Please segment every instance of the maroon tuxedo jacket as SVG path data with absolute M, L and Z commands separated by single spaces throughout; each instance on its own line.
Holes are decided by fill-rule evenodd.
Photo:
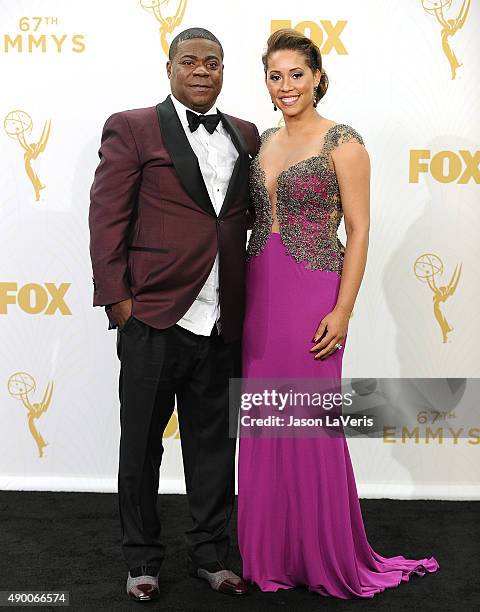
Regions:
M 162 329 L 173 325 L 188 311 L 207 278 L 219 251 L 219 292 L 222 335 L 227 343 L 240 338 L 244 311 L 244 275 L 247 217 L 254 214 L 249 202 L 248 175 L 250 160 L 259 150 L 259 134 L 254 124 L 221 113 L 222 121 L 239 153 L 222 208 L 217 216 L 204 182 L 197 159 L 187 139 L 171 99 L 167 97 L 165 101 L 154 107 L 126 111 L 114 114 L 105 122 L 99 154 L 100 160 L 91 190 L 91 201 L 89 214 L 90 242 L 94 289 L 93 306 L 104 306 L 132 298 L 132 315 L 155 328 Z M 111 328 L 116 326 L 108 311 Z

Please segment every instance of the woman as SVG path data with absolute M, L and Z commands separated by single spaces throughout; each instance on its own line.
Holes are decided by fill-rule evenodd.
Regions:
M 243 375 L 244 379 L 286 378 L 325 378 L 340 381 L 347 327 L 364 272 L 368 245 L 370 161 L 361 137 L 352 127 L 324 118 L 316 110 L 317 102 L 326 94 L 328 82 L 317 45 L 294 30 L 284 29 L 271 35 L 263 59 L 267 87 L 275 109 L 282 111 L 285 127 L 267 129 L 262 135 L 262 146 L 251 167 L 251 193 L 257 213 L 247 252 L 247 304 L 243 341 Z M 239 543 L 245 579 L 255 582 L 264 592 L 304 585 L 323 595 L 341 598 L 368 597 L 408 580 L 410 575 L 435 571 L 440 566 L 433 557 L 413 561 L 400 556 L 385 559 L 370 547 L 365 532 L 346 437 L 273 437 L 266 434 L 259 437 L 241 437 L 239 455 Z M 343 215 L 347 234 L 346 248 L 337 237 L 337 230 Z

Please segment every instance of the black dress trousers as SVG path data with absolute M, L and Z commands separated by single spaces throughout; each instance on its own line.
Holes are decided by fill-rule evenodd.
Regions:
M 192 526 L 185 534 L 189 558 L 195 567 L 213 568 L 225 565 L 229 546 L 229 525 L 234 503 L 234 468 L 236 440 L 229 437 L 229 377 L 240 377 L 240 341 L 225 343 L 215 326 L 210 337 L 198 335 L 176 325 L 160 331 L 131 316 L 123 327 L 117 330 L 117 353 L 121 363 L 119 385 L 121 429 L 118 480 L 118 498 L 122 537 L 122 551 L 129 569 L 144 565 L 161 565 L 165 554 L 157 508 L 159 473 L 163 452 L 162 436 L 172 414 L 176 397 L 186 486 Z

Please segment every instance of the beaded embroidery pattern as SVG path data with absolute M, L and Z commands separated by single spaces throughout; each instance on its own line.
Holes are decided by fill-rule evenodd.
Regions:
M 343 215 L 339 187 L 330 154 L 340 144 L 348 142 L 357 142 L 364 145 L 362 137 L 351 127 L 345 124 L 335 124 L 326 132 L 321 150 L 319 154 L 300 161 L 280 172 L 277 178 L 277 197 L 276 208 L 281 240 L 288 254 L 295 258 L 297 263 L 304 262 L 306 269 L 332 271 L 341 275 L 345 248 L 337 236 L 337 232 Z M 251 199 L 254 203 L 256 215 L 247 250 L 247 261 L 261 253 L 269 237 L 273 221 L 272 209 L 269 195 L 265 182 L 265 173 L 259 161 L 263 145 L 279 128 L 269 128 L 261 134 L 261 148 L 251 165 L 249 178 Z

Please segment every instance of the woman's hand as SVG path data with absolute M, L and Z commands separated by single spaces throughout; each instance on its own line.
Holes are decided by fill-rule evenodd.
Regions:
M 337 351 L 336 344 L 342 344 L 343 339 L 346 337 L 350 315 L 350 313 L 337 308 L 335 308 L 325 316 L 320 323 L 312 340 L 315 344 L 310 350 L 311 353 L 316 352 L 314 359 L 324 359 L 331 355 Z

